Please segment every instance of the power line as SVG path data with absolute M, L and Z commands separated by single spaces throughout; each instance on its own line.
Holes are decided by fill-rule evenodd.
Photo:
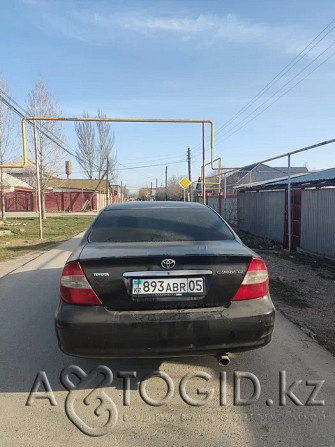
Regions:
M 14 112 L 22 118 L 29 115 L 28 111 L 26 110 L 19 104 L 6 92 L 0 88 L 0 100 Z M 44 127 L 45 131 L 39 129 L 41 133 L 49 139 L 59 147 L 67 153 L 76 159 L 78 158 L 77 154 L 73 153 L 70 149 L 67 148 L 64 142 L 58 142 L 59 138 L 53 134 L 41 124 L 40 124 L 39 128 Z M 177 154 L 169 154 L 150 161 L 156 161 L 165 160 L 168 158 L 174 158 L 178 155 Z M 164 165 L 167 163 L 165 162 L 161 164 L 156 164 L 145 166 L 138 166 L 141 168 Z M 135 169 L 135 167 L 129 167 L 122 165 L 127 169 Z M 174 163 L 180 163 L 184 161 L 178 160 Z M 27 121 L 31 126 L 34 124 L 30 121 Z M 8 99 L 8 100 L 2 96 L 5 95 Z M 17 109 L 21 109 L 23 113 L 22 113 Z M 124 170 L 122 169 L 115 169 L 118 170 Z
M 63 142 L 48 129 L 40 122 L 38 128 L 39 126 L 39 132 L 46 137 L 69 155 L 73 157 L 75 160 L 84 162 L 83 157 L 72 152 L 72 150 L 66 147 L 65 143 Z M 0 101 L 6 105 L 15 113 L 22 118 L 29 116 L 29 112 L 20 105 L 6 92 L 0 88 Z M 33 127 L 33 122 L 29 120 L 26 121 Z M 19 107 L 24 113 L 23 115 L 18 109 Z M 8 99 L 5 98 L 1 95 L 5 95 Z M 13 105 L 14 104 L 18 107 L 14 107 Z M 10 100 L 13 104 L 9 103 Z
M 296 56 L 268 83 L 229 120 L 216 130 L 216 136 L 220 133 L 241 115 L 255 103 L 262 96 L 281 79 L 299 62 L 323 40 L 329 33 L 335 29 L 335 25 L 331 29 L 319 39 L 319 38 L 335 21 L 334 17 L 328 24 L 307 46 Z M 235 128 L 242 123 L 265 103 L 262 103 L 245 118 L 221 136 L 222 137 L 230 132 Z M 195 152 L 201 151 L 201 146 L 198 150 L 197 148 L 202 145 L 198 144 L 191 149 Z M 283 85 L 281 89 L 277 90 L 275 94 L 276 94 L 281 90 L 297 76 L 297 75 L 288 82 Z M 333 45 L 332 43 L 326 50 L 313 59 L 312 63 Z M 311 63 L 298 73 L 299 74 L 311 65 Z M 275 95 L 272 95 L 266 102 L 271 99 Z M 255 118 L 260 115 L 260 113 L 255 116 Z M 290 88 L 286 93 L 291 90 Z M 267 110 L 268 106 L 264 111 Z M 306 78 L 305 76 L 302 80 Z M 248 121 L 249 123 L 252 119 Z
M 154 158 L 150 158 L 146 161 L 142 161 L 136 162 L 136 166 L 150 162 L 159 162 L 167 159 L 167 157 L 161 157 L 156 159 Z M 168 162 L 170 163 L 184 161 L 186 160 L 186 158 L 182 160 L 181 161 L 180 157 L 176 158 L 175 154 Z M 130 166 L 129 164 L 123 165 L 127 167 L 131 167 L 135 164 L 133 162 Z M 141 156 L 141 160 L 143 160 L 142 158 Z M 166 164 L 165 162 L 164 165 Z
M 164 166 L 168 165 L 177 164 L 185 163 L 185 160 L 179 160 L 179 161 L 164 163 L 154 164 L 142 166 L 129 167 L 125 167 L 122 169 L 116 169 L 119 170 L 128 170 L 139 169 L 153 167 L 160 166 Z
M 219 128 L 216 132 L 216 134 L 220 133 L 224 128 L 228 127 L 230 123 L 234 121 L 242 114 L 252 106 L 257 100 L 259 98 L 273 86 L 279 82 L 289 71 L 318 45 L 329 34 L 335 29 L 335 25 L 320 39 L 315 43 L 314 43 L 324 32 L 328 28 L 335 22 L 335 17 L 310 43 L 281 70 L 272 80 L 268 83 L 247 103 L 231 118 Z
M 5 92 L 0 88 L 0 101 L 6 105 L 15 113 L 22 118 L 29 115 L 29 113 L 12 98 Z M 66 148 L 64 143 L 56 140 L 60 139 L 47 129 L 41 123 L 39 126 L 39 131 L 46 137 L 54 143 L 63 150 L 76 159 L 76 156 L 71 150 Z M 12 105 L 14 104 L 20 108 L 25 114 L 21 113 L 17 108 Z M 26 121 L 32 126 L 34 125 L 30 120 Z M 2 95 L 6 95 L 9 99 L 9 102 L 8 100 Z M 13 104 L 9 103 L 10 100 Z M 45 130 L 41 130 L 44 128 Z
M 144 174 L 145 177 L 148 178 L 154 178 L 156 177 L 147 174 L 147 175 Z M 120 165 L 126 167 L 126 166 L 119 162 L 117 163 Z M 142 176 L 143 174 L 143 172 L 141 172 Z M 137 169 L 139 168 L 135 168 L 135 170 Z
M 180 160 L 178 161 L 165 163 L 153 164 L 148 165 L 144 166 L 133 166 L 129 167 L 120 163 L 118 163 L 122 166 L 125 166 L 122 168 L 113 168 L 117 171 L 134 170 L 145 168 L 160 166 L 164 166 L 168 165 L 185 163 L 185 160 Z M 77 173 L 82 172 L 86 172 L 84 171 L 76 171 Z M 155 178 L 154 176 L 153 178 Z
M 174 152 L 168 151 L 170 152 L 166 154 L 164 153 L 159 156 L 152 158 L 153 157 L 148 155 L 146 156 L 142 156 L 141 154 L 141 159 L 143 162 L 152 161 L 156 161 L 165 160 L 168 158 L 174 158 L 182 156 L 184 153 L 184 149 L 181 149 L 176 152 Z
M 16 114 L 22 119 L 30 114 L 21 106 L 9 95 L 5 91 L 0 88 L 0 101 L 8 107 Z M 55 136 L 50 136 L 50 134 L 53 135 L 47 128 L 47 132 L 41 129 L 41 128 L 45 127 L 41 124 L 40 125 L 40 132 L 68 154 L 77 159 L 77 156 L 70 150 L 63 146 L 65 145 L 59 143 L 55 138 L 59 138 Z M 142 166 L 138 168 L 124 166 L 124 170 L 135 169 L 145 168 L 146 166 Z M 30 120 L 26 121 L 32 126 L 34 125 Z M 25 113 L 22 113 L 17 109 L 19 108 Z M 115 168 L 115 170 L 121 170 L 123 169 L 119 169 Z M 5 95 L 8 99 L 8 100 L 3 96 Z M 160 166 L 157 164 L 153 166 Z M 147 167 L 151 167 L 153 165 L 147 166 Z M 120 162 L 119 165 L 123 166 Z M 154 178 L 156 177 L 150 176 L 148 176 Z M 84 170 L 80 172 L 85 172 Z
M 308 64 L 294 76 L 289 80 L 282 86 L 271 95 L 268 99 L 263 102 L 255 109 L 239 122 L 229 130 L 228 130 L 222 135 L 220 137 L 217 141 L 217 142 L 222 141 L 222 137 L 223 137 L 228 134 L 229 134 L 235 129 L 242 124 L 259 109 L 266 104 L 280 92 L 289 84 L 301 74 L 326 52 L 335 44 L 335 40 L 323 51 Z M 316 67 L 317 69 L 318 67 L 323 64 L 321 64 Z M 274 104 L 275 101 L 270 104 Z M 315 71 L 314 69 L 311 73 Z M 291 90 L 290 88 L 287 92 Z M 305 79 L 305 77 L 301 79 Z M 297 84 L 294 85 L 298 85 L 298 82 Z M 284 95 L 280 96 L 281 97 Z M 264 109 L 265 110 L 268 108 Z
M 76 159 L 78 159 L 78 158 L 71 150 L 67 149 L 64 145 L 64 142 L 63 144 L 55 139 L 59 137 L 53 135 L 52 133 L 41 124 L 39 126 L 39 132 L 67 153 Z M 0 93 L 0 101 L 8 107 L 15 113 L 23 119 L 26 115 L 30 115 L 20 106 L 19 107 L 27 114 L 25 115 L 23 114 L 7 100 Z M 33 127 L 33 122 L 29 120 L 26 121 L 30 124 L 29 125 Z M 42 130 L 42 127 L 46 129 L 46 131 Z M 1 90 L 0 88 L 0 92 L 3 92 L 2 88 Z M 10 97 L 7 93 L 6 96 Z M 80 156 L 81 160 L 83 159 Z
M 229 131 L 227 137 L 222 140 L 221 141 L 221 142 L 227 139 L 234 134 L 240 130 L 263 113 L 275 103 L 284 96 L 292 90 L 298 85 L 302 82 L 321 66 L 325 63 L 332 57 L 335 55 L 335 52 L 328 56 L 325 60 L 315 67 L 313 70 L 306 74 L 306 75 L 290 88 L 277 98 L 264 109 L 262 110 L 248 121 L 239 128 L 229 134 Z

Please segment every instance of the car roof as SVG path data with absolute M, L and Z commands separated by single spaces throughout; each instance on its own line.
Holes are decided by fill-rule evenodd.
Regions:
M 166 201 L 137 201 L 135 202 L 128 202 L 108 205 L 108 206 L 104 208 L 104 211 L 110 211 L 118 209 L 134 209 L 157 208 L 196 208 L 204 206 L 200 203 L 192 202 Z

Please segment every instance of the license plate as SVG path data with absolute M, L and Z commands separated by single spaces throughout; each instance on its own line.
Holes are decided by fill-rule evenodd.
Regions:
M 181 296 L 187 294 L 202 294 L 204 291 L 204 285 L 203 278 L 196 277 L 192 278 L 179 278 L 157 279 L 134 279 L 132 285 L 132 295 L 142 295 Z

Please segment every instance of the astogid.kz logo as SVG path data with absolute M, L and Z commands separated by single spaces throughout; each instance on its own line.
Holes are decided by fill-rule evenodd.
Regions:
M 87 375 L 79 366 L 71 365 L 63 370 L 61 374 L 61 381 L 63 385 L 69 392 L 65 402 L 65 410 L 68 417 L 81 431 L 90 436 L 102 436 L 109 432 L 113 426 L 117 423 L 118 415 L 117 407 L 111 398 L 109 397 L 101 386 L 107 387 L 111 385 L 113 380 L 113 376 L 112 372 L 108 367 L 101 365 L 93 369 Z M 85 405 L 92 405 L 95 401 L 99 401 L 99 405 L 95 408 L 94 413 L 97 417 L 103 417 L 107 412 L 108 416 L 107 421 L 104 425 L 97 427 L 91 427 L 84 422 L 78 415 L 75 410 L 76 397 L 74 393 L 74 390 L 91 388 L 94 383 L 95 386 L 83 400 Z M 76 376 L 80 383 L 75 384 L 71 379 L 71 375 Z M 96 384 L 96 380 L 97 376 L 102 376 L 102 380 Z
M 87 436 L 102 436 L 112 431 L 118 420 L 118 410 L 116 405 L 104 388 L 110 387 L 113 381 L 113 373 L 107 366 L 101 365 L 94 368 L 87 374 L 79 366 L 71 365 L 62 370 L 60 377 L 61 384 L 69 391 L 65 401 L 65 412 L 70 421 Z M 117 378 L 122 380 L 123 401 L 121 405 L 128 408 L 131 404 L 131 380 L 136 379 L 138 392 L 142 401 L 147 405 L 153 407 L 161 407 L 170 403 L 175 394 L 175 390 L 178 389 L 180 397 L 186 405 L 197 407 L 204 406 L 217 398 L 218 406 L 223 407 L 227 405 L 227 373 L 222 371 L 216 379 L 206 372 L 202 371 L 194 371 L 186 374 L 180 379 L 178 388 L 167 373 L 158 370 L 152 371 L 137 380 L 137 371 L 117 371 Z M 295 406 L 324 406 L 326 401 L 317 398 L 325 380 L 304 380 L 288 381 L 286 371 L 279 371 L 279 392 L 276 399 L 270 398 L 264 400 L 267 408 L 277 404 L 282 407 L 289 402 Z M 256 375 L 250 372 L 234 371 L 230 381 L 233 406 L 249 406 L 261 400 L 261 384 Z M 48 399 L 52 406 L 58 405 L 45 371 L 40 371 L 37 375 L 25 405 L 31 406 L 36 399 Z M 147 385 L 149 380 L 154 378 L 160 379 L 166 391 L 163 395 L 153 397 L 148 394 Z M 252 385 L 252 392 L 242 396 L 241 385 L 246 380 Z M 197 386 L 195 396 L 190 393 L 190 389 L 199 379 L 203 381 L 204 386 Z M 93 409 L 95 419 L 88 423 L 84 419 L 92 414 Z M 300 392 L 303 386 L 310 390 L 306 399 L 306 392 Z M 127 421 L 127 416 L 123 415 L 123 420 Z M 303 393 L 305 400 L 300 399 Z M 215 387 L 213 380 L 217 382 Z M 84 414 L 86 409 L 88 413 Z

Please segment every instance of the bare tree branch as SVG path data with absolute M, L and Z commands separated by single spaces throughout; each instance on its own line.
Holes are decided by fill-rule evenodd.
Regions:
M 82 168 L 89 179 L 93 179 L 94 175 L 95 167 L 95 130 L 92 122 L 86 121 L 75 123 L 75 129 L 78 140 L 77 145 L 76 153 L 75 153 L 77 161 Z M 84 117 L 88 118 L 90 116 L 86 113 L 84 113 Z
M 11 109 L 1 102 L 0 103 L 0 165 L 4 164 L 8 159 L 12 153 L 12 148 L 13 140 L 12 142 L 14 124 L 13 113 Z M 6 217 L 5 212 L 5 200 L 3 178 L 3 168 L 0 168 L 0 184 L 1 206 L 1 215 L 3 221 Z M 7 82 L 2 78 L 0 73 L 0 87 L 5 93 L 9 93 Z
M 60 124 L 56 121 L 40 121 L 37 123 L 38 137 L 38 146 L 39 164 L 42 194 L 43 216 L 45 218 L 44 192 L 48 188 L 50 180 L 62 172 L 62 163 L 64 160 L 64 155 L 56 144 L 48 138 L 40 131 L 42 126 L 60 140 L 64 141 L 64 137 L 62 133 Z M 28 99 L 28 111 L 31 116 L 59 116 L 55 103 L 52 99 L 42 79 L 39 79 L 30 93 Z
M 116 182 L 116 163 L 117 165 L 116 154 L 111 153 L 115 143 L 115 137 L 111 130 L 111 124 L 108 122 L 99 121 L 96 125 L 97 130 L 96 132 L 92 121 L 78 122 L 75 126 L 78 142 L 77 141 L 76 159 L 89 179 L 95 178 L 101 179 L 105 173 L 108 165 L 108 177 L 111 182 Z M 96 115 L 100 118 L 105 118 L 105 116 L 100 109 Z M 84 117 L 89 118 L 88 114 L 84 112 Z
M 169 177 L 167 187 L 167 200 L 176 201 L 181 201 L 183 200 L 184 192 L 182 188 L 179 184 L 181 177 L 178 177 L 174 175 L 174 176 Z M 164 201 L 166 197 L 166 192 L 165 187 L 160 187 L 162 188 L 158 188 L 156 196 L 158 201 L 159 200 L 163 200 Z
M 111 126 L 109 122 L 97 121 L 97 130 L 98 138 L 96 152 L 96 162 L 98 177 L 100 179 L 103 173 L 107 168 L 107 160 L 110 162 L 109 169 L 110 171 L 112 166 L 113 168 L 114 161 L 111 155 L 113 147 L 115 143 L 115 137 L 111 130 Z M 101 110 L 98 110 L 98 118 L 104 118 L 106 117 Z

